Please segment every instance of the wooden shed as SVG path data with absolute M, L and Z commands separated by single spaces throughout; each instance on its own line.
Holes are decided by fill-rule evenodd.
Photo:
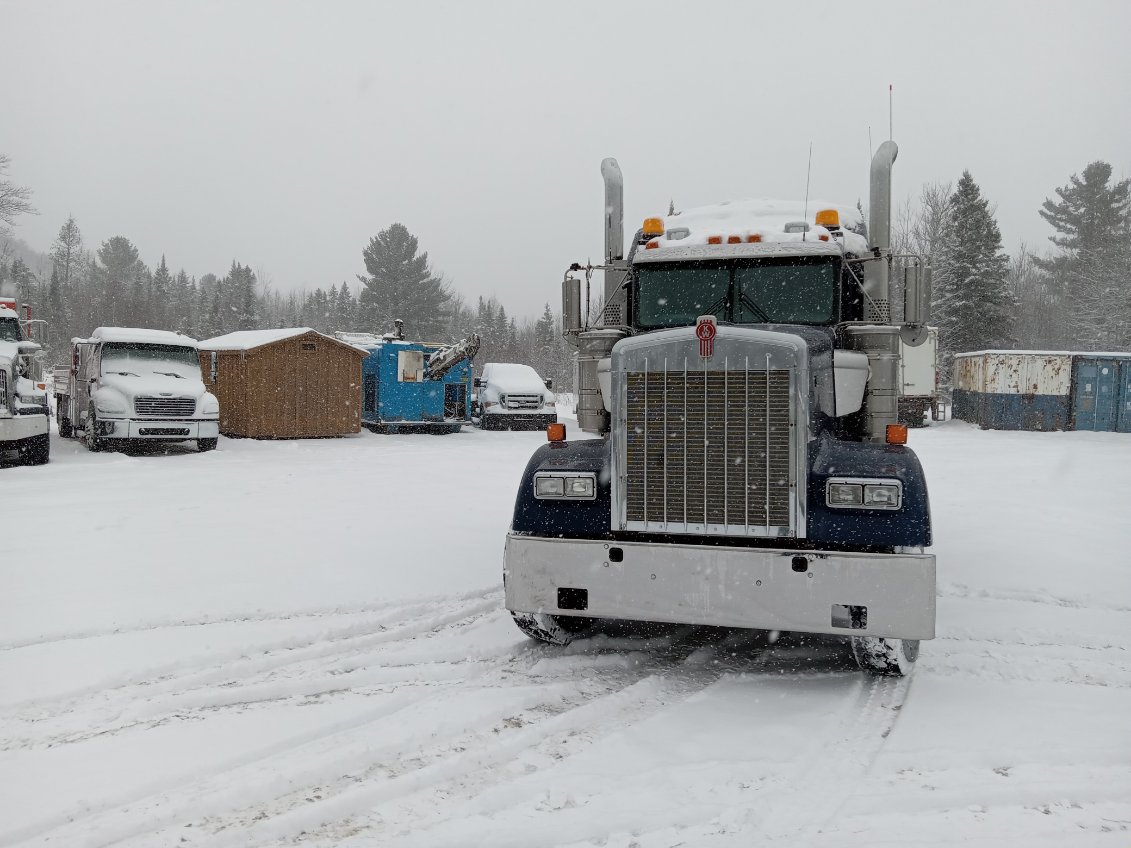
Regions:
M 206 387 L 220 400 L 220 432 L 228 436 L 262 438 L 299 438 L 328 437 L 360 432 L 361 368 L 369 352 L 306 327 L 269 330 L 237 331 L 199 343 L 201 369 Z

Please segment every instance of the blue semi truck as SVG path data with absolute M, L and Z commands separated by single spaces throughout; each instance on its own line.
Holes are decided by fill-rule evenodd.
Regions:
M 473 334 L 456 344 L 448 345 L 408 341 L 404 339 L 403 322 L 398 320 L 394 331 L 383 336 L 355 333 L 337 333 L 339 339 L 369 350 L 369 355 L 362 363 L 362 390 L 361 419 L 363 426 L 376 433 L 454 433 L 471 420 L 472 361 L 480 346 L 479 336 Z
M 825 204 L 752 201 L 724 204 L 646 219 L 624 255 L 622 176 L 615 159 L 604 160 L 606 256 L 603 265 L 572 264 L 562 284 L 565 337 L 577 348 L 578 426 L 605 438 L 550 442 L 531 457 L 520 484 L 504 559 L 505 602 L 520 629 L 532 638 L 561 645 L 608 619 L 830 634 L 847 637 L 860 668 L 873 673 L 907 675 L 917 658 L 919 642 L 935 635 L 935 568 L 926 477 L 898 419 L 900 346 L 928 341 L 929 272 L 920 258 L 902 257 L 905 314 L 893 322 L 889 307 L 889 277 L 896 269 L 891 249 L 891 173 L 898 147 L 890 140 L 879 146 L 872 163 L 868 230 L 841 224 L 853 211 Z M 582 323 L 581 308 L 594 269 L 605 273 L 604 303 L 594 323 Z

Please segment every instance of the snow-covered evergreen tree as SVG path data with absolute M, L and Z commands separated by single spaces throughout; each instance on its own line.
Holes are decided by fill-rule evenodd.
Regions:
M 445 332 L 451 294 L 445 281 L 429 268 L 427 252 L 418 253 L 418 240 L 401 223 L 396 223 L 372 238 L 363 252 L 367 275 L 357 275 L 364 286 L 358 298 L 359 321 L 364 329 L 373 332 L 386 332 L 392 329 L 394 319 L 404 319 L 409 338 L 424 340 L 441 340 Z
M 1012 348 L 1016 345 L 1015 330 L 1017 305 L 1007 279 L 1010 258 L 1002 251 L 1000 231 L 988 202 L 969 172 L 965 171 L 950 199 L 946 224 L 937 248 L 933 292 L 933 319 L 939 327 L 939 343 L 945 357 L 946 367 L 955 353 L 974 350 Z
M 1118 350 L 1131 346 L 1131 279 L 1127 276 L 1131 266 L 1131 178 L 1111 183 L 1112 168 L 1107 162 L 1095 161 L 1083 170 L 1083 178 L 1073 173 L 1068 184 L 1055 190 L 1060 200 L 1045 199 L 1040 215 L 1058 232 L 1049 239 L 1060 249 L 1058 254 L 1037 264 L 1062 286 L 1071 346 L 1083 349 Z

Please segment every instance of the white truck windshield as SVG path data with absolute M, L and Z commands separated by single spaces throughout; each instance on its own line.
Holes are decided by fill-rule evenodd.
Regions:
M 637 324 L 642 330 L 692 325 L 700 315 L 713 314 L 720 320 L 738 324 L 775 323 L 822 325 L 835 320 L 837 264 L 831 260 L 807 258 L 772 261 L 686 264 L 682 265 L 644 264 L 638 266 L 635 299 Z
M 106 343 L 102 350 L 102 373 L 129 372 L 163 373 L 172 370 L 178 376 L 199 376 L 200 370 L 198 354 L 194 348 L 184 346 L 143 343 Z

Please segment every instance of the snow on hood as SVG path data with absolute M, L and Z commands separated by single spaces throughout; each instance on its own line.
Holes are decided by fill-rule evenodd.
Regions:
M 817 242 L 822 234 L 831 238 L 830 230 L 813 222 L 816 211 L 834 208 L 839 214 L 845 250 L 858 254 L 868 252 L 867 242 L 863 237 L 844 228 L 848 225 L 853 225 L 859 220 L 859 212 L 853 207 L 813 200 L 807 201 L 741 200 L 688 209 L 664 218 L 665 235 L 657 238 L 658 248 L 649 252 L 662 251 L 666 248 L 706 245 L 710 236 L 721 236 L 725 245 L 727 237 L 738 236 L 745 244 L 748 236 L 759 235 L 762 243 Z M 807 221 L 810 229 L 805 233 L 785 233 L 786 223 Z
M 542 394 L 547 391 L 545 384 L 533 368 L 526 365 L 510 363 L 491 363 L 488 378 L 491 386 L 505 393 L 519 393 Z
M 139 361 L 135 359 L 104 357 L 102 364 L 102 374 L 99 380 L 101 387 L 114 389 L 129 397 L 141 395 L 169 393 L 179 396 L 190 396 L 198 398 L 206 392 L 199 368 L 184 363 L 172 361 Z
M 19 314 L 9 308 L 4 306 L 0 306 L 0 319 L 19 319 Z

